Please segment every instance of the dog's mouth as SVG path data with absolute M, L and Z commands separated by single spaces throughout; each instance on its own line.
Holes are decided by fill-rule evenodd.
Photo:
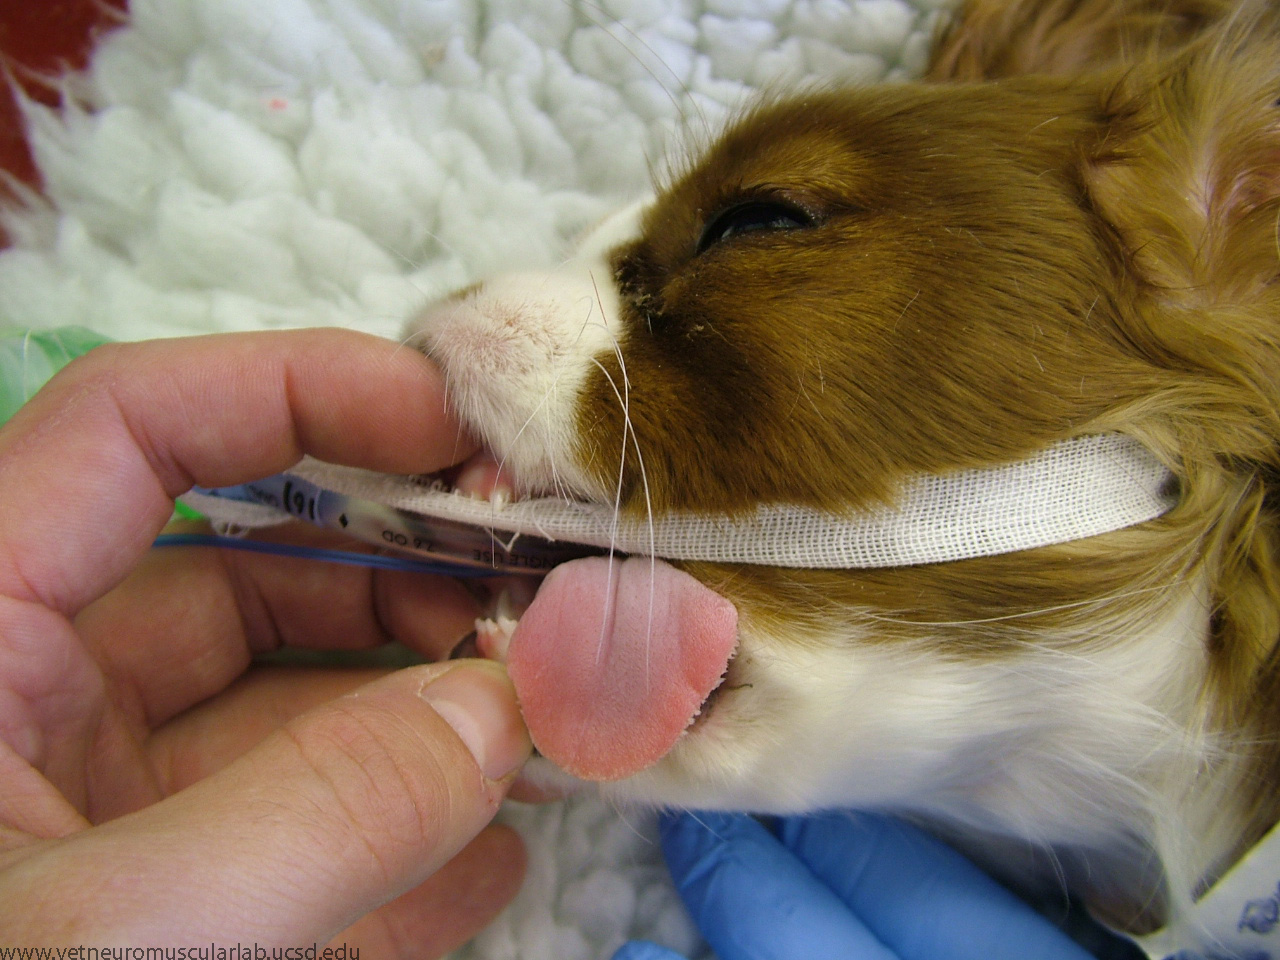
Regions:
M 737 648 L 737 613 L 732 604 L 687 574 L 661 561 L 593 557 L 571 561 L 554 569 L 539 586 L 527 579 L 500 592 L 496 614 L 477 621 L 476 630 L 454 652 L 505 662 L 537 752 L 562 769 L 584 781 L 611 781 L 631 776 L 659 761 L 687 731 L 704 722 L 729 681 L 729 663 Z
M 459 494 L 500 504 L 516 499 L 516 486 L 502 459 L 487 447 L 482 447 L 479 451 L 461 462 L 430 475 L 424 479 Z
M 737 644 L 737 611 L 733 605 L 688 574 L 660 560 L 638 557 L 621 560 L 590 556 L 562 564 L 548 574 L 526 610 L 510 630 L 504 657 L 533 741 L 542 755 L 565 771 L 583 780 L 608 781 L 629 777 L 659 761 L 675 745 L 721 683 Z M 507 631 L 501 624 L 495 639 L 480 632 L 477 643 L 482 652 L 492 643 L 494 656 L 502 656 L 497 646 Z
M 506 662 L 535 746 L 544 757 L 582 780 L 607 781 L 628 777 L 659 761 L 689 728 L 702 721 L 717 700 L 737 644 L 737 613 L 734 605 L 686 573 L 656 558 L 592 556 L 571 560 L 552 569 L 543 579 L 511 577 L 496 595 L 492 615 L 478 621 L 474 638 L 458 651 Z M 460 493 L 496 501 L 515 497 L 518 486 L 503 474 L 502 464 L 490 451 L 482 451 L 438 478 Z

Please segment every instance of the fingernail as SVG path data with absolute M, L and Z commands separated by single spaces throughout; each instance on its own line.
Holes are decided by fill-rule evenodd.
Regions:
M 485 777 L 491 780 L 503 779 L 521 766 L 530 755 L 531 743 L 517 707 L 513 689 L 501 665 L 478 661 L 469 661 L 450 668 L 430 682 L 420 691 L 420 695 L 449 725 L 468 748 Z

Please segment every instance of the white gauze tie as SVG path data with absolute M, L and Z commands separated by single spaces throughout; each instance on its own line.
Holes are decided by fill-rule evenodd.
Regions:
M 1116 433 L 1069 439 L 1015 464 L 919 477 L 907 483 L 895 504 L 843 514 L 792 505 L 766 505 L 739 517 L 673 511 L 651 519 L 616 517 L 610 506 L 550 498 L 530 499 L 499 505 L 428 487 L 423 481 L 305 460 L 286 474 L 353 499 L 487 529 L 502 543 L 520 535 L 670 559 L 829 569 L 877 568 L 934 563 L 1013 552 L 1100 535 L 1164 515 L 1177 501 L 1173 474 L 1136 440 Z M 196 494 L 184 498 L 212 520 L 253 527 L 285 519 L 281 511 Z

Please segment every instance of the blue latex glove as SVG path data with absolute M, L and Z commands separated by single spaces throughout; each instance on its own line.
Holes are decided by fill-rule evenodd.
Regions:
M 725 814 L 680 814 L 662 819 L 661 843 L 675 882 L 696 924 L 720 960 L 1076 960 L 1092 960 L 1089 953 L 956 852 L 907 824 L 884 816 L 839 814 L 779 820 L 774 832 L 751 817 Z M 624 944 L 613 960 L 682 960 L 678 954 L 646 942 Z

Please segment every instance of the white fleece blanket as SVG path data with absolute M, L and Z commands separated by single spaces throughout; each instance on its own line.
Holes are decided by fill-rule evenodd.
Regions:
M 114 339 L 314 325 L 339 325 L 391 336 L 428 300 L 497 270 L 550 263 L 574 232 L 646 188 L 663 159 L 704 141 L 761 86 L 784 87 L 811 79 L 879 81 L 920 71 L 943 0 L 315 0 L 132 0 L 131 22 L 102 41 L 88 73 L 64 80 L 74 105 L 58 113 L 29 105 L 27 118 L 48 198 L 6 218 L 14 246 L 0 255 L 0 326 L 84 325 Z M 662 869 L 650 813 L 614 810 L 586 798 L 538 809 L 513 805 L 502 815 L 524 833 L 532 856 L 528 880 L 516 904 L 458 956 L 498 960 L 593 960 L 607 957 L 623 940 L 641 935 L 693 955 L 704 951 Z

